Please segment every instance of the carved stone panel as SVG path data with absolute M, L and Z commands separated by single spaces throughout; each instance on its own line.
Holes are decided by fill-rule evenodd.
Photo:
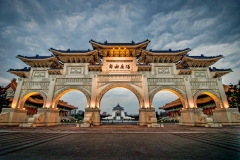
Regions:
M 72 75 L 81 74 L 82 72 L 82 67 L 71 67 L 69 71 L 69 74 Z
M 196 78 L 203 77 L 208 77 L 206 75 L 206 71 L 194 71 L 194 75 Z
M 172 74 L 171 67 L 165 66 L 161 66 L 163 67 L 156 66 L 155 68 L 155 72 L 157 76 L 162 76 L 171 75 Z
M 44 71 L 34 71 L 33 73 L 33 77 L 45 77 L 46 72 Z

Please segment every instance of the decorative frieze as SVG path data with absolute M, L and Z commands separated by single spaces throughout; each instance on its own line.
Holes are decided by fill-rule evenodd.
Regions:
M 65 85 L 69 84 L 69 85 L 73 84 L 84 85 L 92 85 L 92 79 L 90 78 L 57 78 L 56 83 L 56 85 Z
M 136 74 L 138 75 L 128 75 L 124 74 L 120 75 L 108 74 L 104 75 L 98 75 L 98 82 L 104 82 L 119 81 L 142 81 L 142 75 Z
M 218 89 L 218 86 L 216 82 L 190 82 L 192 90 L 193 89 Z
M 148 85 L 170 85 L 168 84 L 175 85 L 184 85 L 183 79 L 181 78 L 148 78 Z
M 49 82 L 24 82 L 23 85 L 22 89 L 48 89 L 49 87 Z

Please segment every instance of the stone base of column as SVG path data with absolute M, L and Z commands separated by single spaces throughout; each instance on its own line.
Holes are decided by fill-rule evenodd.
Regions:
M 27 114 L 27 110 L 14 108 L 2 108 L 2 111 L 0 115 L 0 125 L 10 125 L 12 126 L 17 125 L 17 126 L 21 124 L 26 123 L 28 118 Z
M 224 108 L 222 109 L 214 109 L 213 112 L 213 118 L 215 123 L 221 123 L 223 125 L 240 125 L 240 113 L 238 112 L 238 108 Z
M 195 109 L 182 109 L 181 111 L 181 115 L 179 125 L 194 126 L 213 127 L 221 127 L 221 124 L 215 123 L 212 118 L 210 118 L 202 112 L 202 108 L 197 108 Z
M 155 108 L 142 108 L 140 109 L 139 110 L 139 125 L 147 125 L 152 123 L 151 120 L 151 118 L 156 118 Z
M 84 119 L 84 123 L 89 123 L 89 121 L 92 121 L 93 125 L 97 126 L 100 125 L 100 109 L 98 108 L 85 108 Z M 86 119 L 85 117 L 86 115 Z
M 59 125 L 60 124 L 59 109 L 55 108 L 56 109 L 50 108 L 42 108 L 37 110 L 39 111 L 37 112 L 38 114 L 45 113 L 45 126 Z
M 195 114 L 194 116 L 195 110 L 196 109 L 181 109 L 180 112 L 181 110 L 180 122 L 179 120 L 179 125 L 194 126 L 196 126 L 195 119 Z
M 58 109 L 46 108 L 39 108 L 37 114 L 34 114 L 33 117 L 28 118 L 28 119 L 27 123 L 25 123 L 21 125 L 18 126 L 22 127 L 31 127 L 44 126 L 48 126 L 59 125 L 60 123 L 59 111 Z

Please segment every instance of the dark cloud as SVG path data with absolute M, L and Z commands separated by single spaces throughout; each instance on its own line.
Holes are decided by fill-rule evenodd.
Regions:
M 221 0 L 187 0 L 168 0 L 136 1 L 138 0 L 129 1 L 125 0 L 121 1 L 93 1 L 75 0 L 71 1 L 59 0 L 55 0 L 51 1 L 45 0 L 38 1 L 34 0 L 0 0 L 0 62 L 1 66 L 0 73 L 0 85 L 6 85 L 14 76 L 6 72 L 10 68 L 22 68 L 27 66 L 22 62 L 14 57 L 19 54 L 29 56 L 38 55 L 48 55 L 52 54 L 47 50 L 51 47 L 58 49 L 87 49 L 92 47 L 88 42 L 91 39 L 102 42 L 106 40 L 109 42 L 130 42 L 133 40 L 137 42 L 142 41 L 147 39 L 151 40 L 149 48 L 161 50 L 162 49 L 175 49 L 192 48 L 191 55 L 197 55 L 202 54 L 211 56 L 221 54 L 225 56 L 225 59 L 218 62 L 213 66 L 224 68 L 234 67 L 234 72 L 223 77 L 223 82 L 228 84 L 237 82 L 236 72 L 240 73 L 239 65 L 235 65 L 231 64 L 231 60 L 239 59 L 240 45 L 240 1 L 236 0 L 223 1 Z

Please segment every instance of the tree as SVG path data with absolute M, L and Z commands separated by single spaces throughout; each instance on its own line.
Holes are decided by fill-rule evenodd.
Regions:
M 228 85 L 230 86 L 227 93 L 225 94 L 227 94 L 227 98 L 230 106 L 230 108 L 238 108 L 239 113 L 240 111 L 240 79 L 237 85 Z
M 2 108 L 6 108 L 7 107 L 9 103 L 6 99 L 6 94 L 7 96 L 6 91 L 1 85 L 0 87 L 0 114 L 2 110 Z
M 156 118 L 159 119 L 159 114 L 157 110 L 156 113 Z

